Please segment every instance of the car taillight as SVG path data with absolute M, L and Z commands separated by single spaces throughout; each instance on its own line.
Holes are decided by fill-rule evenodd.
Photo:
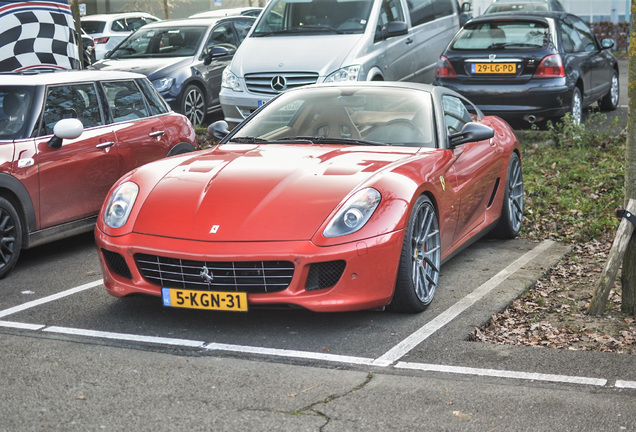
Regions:
M 108 42 L 109 38 L 110 37 L 103 37 L 99 38 L 94 38 L 94 43 L 99 44 L 104 44 Z
M 436 78 L 457 78 L 457 75 L 448 59 L 444 56 L 441 56 L 437 63 L 435 74 Z
M 557 54 L 558 55 L 551 55 L 544 58 L 539 65 L 533 76 L 535 78 L 548 78 L 565 77 L 565 74 L 562 61 L 561 56 Z

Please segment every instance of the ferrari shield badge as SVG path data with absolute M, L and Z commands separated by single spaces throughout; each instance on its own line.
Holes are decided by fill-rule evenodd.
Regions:
M 445 180 L 443 176 L 441 176 L 439 177 L 441 185 L 441 186 L 444 192 L 445 190 Z

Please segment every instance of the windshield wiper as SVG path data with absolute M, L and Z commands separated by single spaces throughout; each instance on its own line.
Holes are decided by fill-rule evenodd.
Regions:
M 258 37 L 275 35 L 290 34 L 304 33 L 319 32 L 325 32 L 337 34 L 343 34 L 346 32 L 330 27 L 315 25 L 306 25 L 304 26 L 299 26 L 278 30 L 266 32 L 257 32 L 253 33 L 253 37 Z
M 245 143 L 251 144 L 258 143 L 263 143 L 270 142 L 269 140 L 257 137 L 249 136 L 245 136 L 241 137 L 232 137 L 228 142 Z
M 314 137 L 313 139 L 314 143 L 339 144 L 371 145 L 384 146 L 388 144 L 374 141 L 359 140 L 357 139 L 342 138 L 320 137 Z

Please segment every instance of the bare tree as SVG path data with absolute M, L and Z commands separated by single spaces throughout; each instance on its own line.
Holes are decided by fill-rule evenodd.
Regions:
M 628 87 L 627 137 L 625 169 L 625 206 L 630 199 L 636 199 L 636 42 L 636 0 L 631 0 L 630 38 L 631 42 L 628 48 Z M 636 315 L 636 235 L 632 235 L 622 262 L 621 284 L 622 288 L 622 310 L 631 315 Z

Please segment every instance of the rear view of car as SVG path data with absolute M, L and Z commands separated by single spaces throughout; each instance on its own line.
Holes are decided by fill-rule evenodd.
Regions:
M 159 21 L 160 19 L 150 14 L 139 12 L 132 12 L 130 13 L 108 14 L 89 15 L 82 18 L 81 23 L 82 29 L 94 39 L 95 45 L 95 56 L 97 60 L 102 59 L 107 52 L 113 49 L 130 34 L 148 23 Z
M 565 11 L 563 5 L 557 0 L 496 0 L 488 6 L 484 13 L 485 14 L 503 12 L 517 12 L 540 11 Z
M 439 60 L 436 71 L 436 84 L 451 88 L 469 98 L 486 113 L 509 118 L 522 118 L 531 122 L 544 118 L 559 117 L 569 112 L 576 123 L 580 122 L 585 107 L 599 100 L 602 109 L 614 110 L 618 103 L 618 68 L 616 60 L 609 50 L 613 45 L 612 39 L 605 39 L 600 43 L 584 22 L 574 15 L 552 12 L 520 14 L 504 13 L 481 16 L 467 23 L 451 42 Z

